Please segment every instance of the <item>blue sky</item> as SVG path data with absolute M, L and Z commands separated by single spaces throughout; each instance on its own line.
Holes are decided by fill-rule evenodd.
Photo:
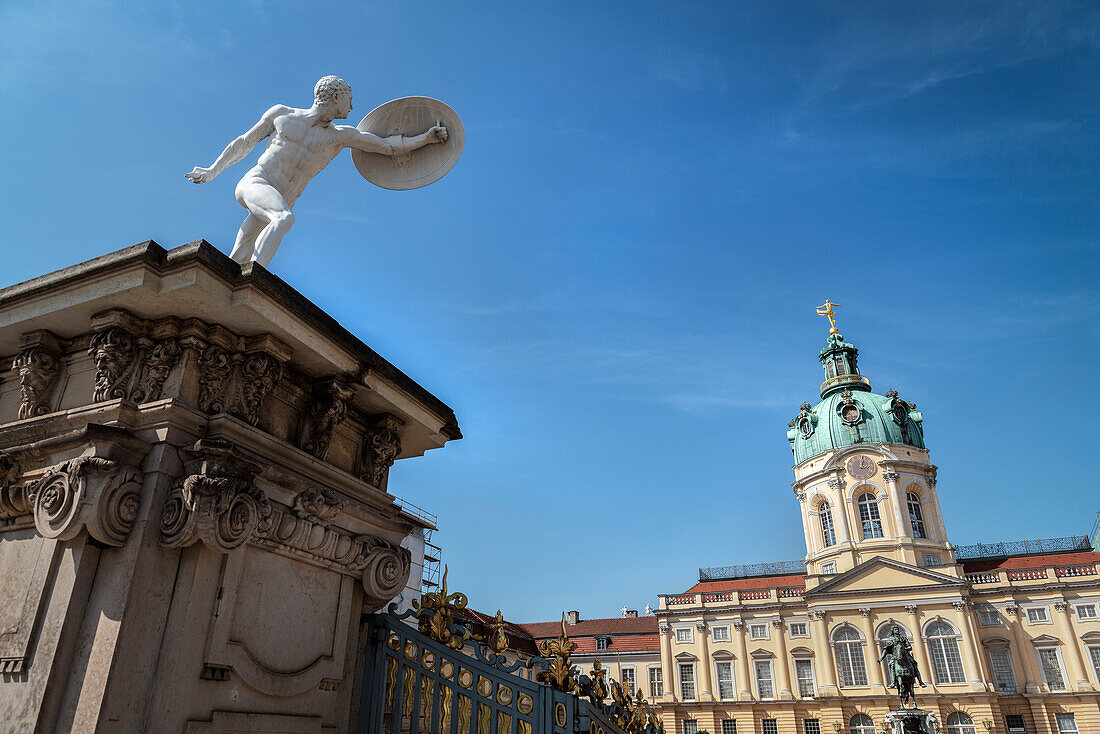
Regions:
M 355 89 L 354 121 L 381 102 L 404 95 L 438 96 L 463 116 L 467 138 L 463 159 L 442 182 L 414 192 L 388 192 L 362 181 L 345 152 L 314 180 L 295 208 L 297 220 L 270 268 L 454 408 L 466 438 L 394 468 L 391 490 L 438 513 L 452 588 L 467 591 L 473 606 L 521 620 L 550 619 L 570 608 L 587 617 L 612 616 L 693 584 L 698 566 L 798 558 L 804 551 L 785 426 L 803 400 L 816 400 L 826 323 L 813 309 L 827 297 L 842 304 L 837 320 L 878 393 L 893 387 L 921 408 L 951 538 L 959 543 L 1082 534 L 1100 507 L 1095 486 L 1098 306 L 1100 8 L 1090 3 L 590 3 L 417 4 L 249 2 L 106 3 L 44 0 L 0 5 L 0 89 L 10 104 L 1 122 L 3 284 L 19 281 L 150 238 L 169 248 L 203 237 L 227 252 L 244 214 L 231 193 L 249 161 L 196 188 L 182 174 L 210 161 L 275 102 L 307 107 L 317 77 L 341 74 Z

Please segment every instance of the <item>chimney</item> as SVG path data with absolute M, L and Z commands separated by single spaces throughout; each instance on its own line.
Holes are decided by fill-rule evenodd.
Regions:
M 631 609 L 633 610 L 627 610 L 625 616 L 626 617 L 638 617 L 638 610 L 635 610 Z
M 570 625 L 576 625 L 580 621 L 579 612 L 574 610 L 567 613 L 567 623 Z

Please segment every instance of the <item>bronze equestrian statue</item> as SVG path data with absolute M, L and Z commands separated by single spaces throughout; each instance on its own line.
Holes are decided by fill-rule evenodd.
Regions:
M 916 662 L 912 654 L 912 648 L 908 639 L 898 625 L 892 627 L 884 647 L 884 651 L 878 662 L 889 660 L 886 667 L 888 674 L 887 686 L 897 689 L 903 709 L 907 700 L 912 704 L 912 708 L 916 708 L 914 692 L 914 683 L 919 683 L 922 688 L 926 686 L 922 679 Z

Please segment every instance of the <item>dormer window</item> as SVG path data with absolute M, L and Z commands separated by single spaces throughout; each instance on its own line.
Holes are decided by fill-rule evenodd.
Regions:
M 608 649 L 611 639 L 612 638 L 604 636 L 596 637 L 596 650 L 601 651 Z

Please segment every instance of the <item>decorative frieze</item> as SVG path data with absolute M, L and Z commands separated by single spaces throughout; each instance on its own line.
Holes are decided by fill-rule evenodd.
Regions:
M 364 439 L 359 477 L 377 488 L 384 489 L 389 470 L 401 452 L 400 429 L 404 428 L 405 422 L 393 414 L 385 413 L 377 417 L 372 425 L 367 429 Z
M 121 325 L 112 325 L 94 334 L 89 344 L 88 353 L 96 367 L 95 384 L 93 394 L 93 402 L 121 398 L 141 403 L 159 399 L 168 375 L 179 359 L 181 351 L 178 341 L 172 337 L 154 339 L 141 335 Z
M 333 379 L 317 386 L 309 410 L 311 420 L 303 436 L 301 448 L 322 460 L 326 457 L 333 429 L 346 418 L 348 404 L 353 394 L 351 389 L 343 380 Z
M 273 355 L 260 351 L 248 353 L 229 350 L 212 343 L 202 350 L 198 362 L 200 368 L 199 385 L 199 409 L 208 413 L 227 413 L 256 426 L 260 420 L 262 402 L 282 378 L 283 364 Z
M 56 386 L 61 364 L 62 341 L 50 332 L 42 330 L 21 335 L 20 351 L 13 361 L 12 369 L 18 374 L 20 382 L 20 403 L 17 417 L 24 419 L 46 414 L 51 410 L 49 406 L 53 391 Z
M 138 469 L 101 457 L 82 456 L 48 468 L 41 477 L 26 490 L 26 498 L 29 502 L 37 531 L 47 539 L 70 540 L 86 529 L 93 538 L 109 546 L 120 547 L 124 544 L 136 519 L 140 504 L 142 475 Z

